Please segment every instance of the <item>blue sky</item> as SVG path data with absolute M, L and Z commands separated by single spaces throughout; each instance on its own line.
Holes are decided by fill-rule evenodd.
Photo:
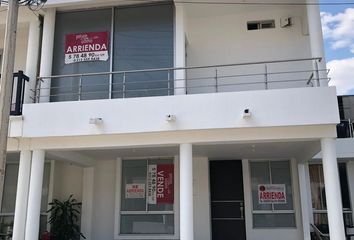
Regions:
M 346 49 L 342 49 L 332 50 L 330 46 L 330 41 L 325 41 L 326 54 L 326 58 L 328 62 L 329 61 L 340 58 L 340 59 L 345 58 L 352 56 L 351 52 Z M 340 6 L 321 6 L 321 12 L 328 12 L 333 14 L 333 15 L 344 12 L 346 8 L 347 8 L 351 7 L 347 5 L 342 5 Z M 320 1 L 323 2 L 329 2 L 327 1 Z M 354 8 L 354 4 L 352 7 Z
M 327 66 L 330 70 L 331 84 L 337 86 L 338 95 L 354 95 L 354 5 L 349 5 L 329 6 L 321 5 L 321 13 L 323 28 L 326 53 Z M 323 3 L 330 2 L 349 2 L 349 0 L 319 0 Z

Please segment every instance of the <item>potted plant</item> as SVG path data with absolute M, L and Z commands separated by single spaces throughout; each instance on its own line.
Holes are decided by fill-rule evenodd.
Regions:
M 62 201 L 55 199 L 50 204 L 49 202 L 50 208 L 46 213 L 50 213 L 49 223 L 51 224 L 51 239 L 56 240 L 79 240 L 81 236 L 82 238 L 86 239 L 80 231 L 79 220 L 81 208 L 82 203 L 77 201 L 72 194 L 66 201 Z

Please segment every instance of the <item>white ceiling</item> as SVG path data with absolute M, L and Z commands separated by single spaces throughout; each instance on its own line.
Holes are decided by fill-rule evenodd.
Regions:
M 296 158 L 300 159 L 306 157 L 306 155 L 311 155 L 310 158 L 320 150 L 318 141 L 307 141 L 305 142 L 274 142 L 252 143 L 234 143 L 220 144 L 198 145 L 193 145 L 193 155 L 196 157 L 207 157 L 210 159 L 249 159 L 280 158 Z M 92 159 L 99 160 L 115 159 L 119 157 L 124 158 L 164 156 L 173 156 L 178 155 L 179 149 L 177 145 L 175 146 L 151 147 L 116 149 L 103 149 L 81 150 L 76 151 L 76 152 Z

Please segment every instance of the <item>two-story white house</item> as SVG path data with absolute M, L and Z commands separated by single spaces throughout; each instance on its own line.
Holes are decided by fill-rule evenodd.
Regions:
M 322 164 L 317 169 L 326 185 L 319 197 L 326 202 L 327 225 L 331 239 L 345 240 L 339 172 L 336 154 L 336 126 L 339 121 L 336 89 L 328 86 L 327 70 L 325 65 L 319 7 L 304 0 L 283 0 L 284 5 L 272 0 L 260 1 L 231 1 L 221 4 L 217 1 L 79 0 L 49 0 L 41 10 L 33 12 L 24 7 L 20 9 L 15 71 L 23 70 L 30 80 L 25 84 L 23 113 L 10 119 L 6 183 L 1 206 L 2 233 L 13 228 L 13 240 L 37 240 L 41 232 L 48 228 L 46 210 L 53 199 L 66 200 L 71 194 L 82 203 L 81 230 L 89 240 L 157 239 L 204 240 L 235 240 L 310 239 L 310 223 L 314 222 L 311 199 L 312 157 L 322 150 Z M 0 31 L 4 31 L 6 11 L 0 13 Z M 351 180 L 348 189 L 354 189 L 353 171 L 348 170 Z M 4 37 L 0 34 L 0 45 Z

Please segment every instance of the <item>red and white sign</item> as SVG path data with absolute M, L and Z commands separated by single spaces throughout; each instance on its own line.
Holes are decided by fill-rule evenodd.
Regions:
M 285 184 L 264 184 L 262 185 L 258 185 L 259 204 L 271 204 L 269 203 L 278 204 L 285 204 L 287 203 L 286 196 L 286 188 Z
M 126 184 L 125 189 L 125 198 L 132 199 L 141 198 L 145 198 L 145 184 Z
M 90 32 L 88 33 L 70 34 L 66 35 L 65 44 L 65 64 L 69 64 L 74 63 L 92 61 L 107 61 L 109 57 L 108 52 L 108 46 L 109 32 Z
M 148 165 L 148 179 L 147 183 L 148 185 L 147 189 L 148 193 L 148 204 L 174 204 L 174 164 L 160 164 L 158 165 Z

